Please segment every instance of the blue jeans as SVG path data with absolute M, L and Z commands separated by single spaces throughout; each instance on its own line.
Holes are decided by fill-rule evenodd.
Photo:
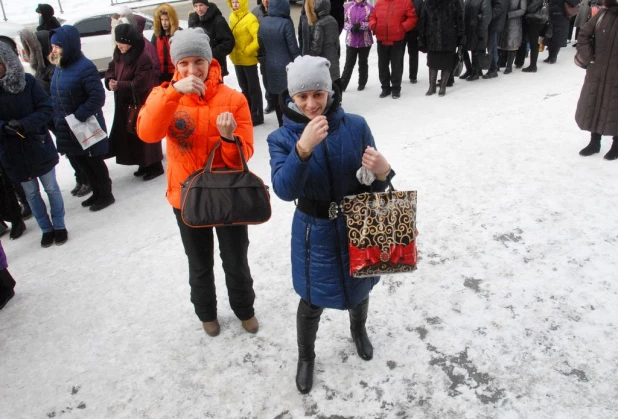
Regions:
M 487 48 L 488 52 L 491 56 L 491 63 L 489 71 L 498 71 L 498 48 L 497 48 L 499 33 L 493 31 L 489 33 L 488 40 Z
M 43 233 L 46 233 L 55 230 L 65 229 L 64 217 L 65 213 L 62 195 L 56 180 L 55 171 L 55 167 L 47 173 L 34 180 L 24 182 L 20 182 L 23 188 L 29 205 L 36 220 Z M 51 222 L 47 213 L 47 209 L 40 193 L 39 184 L 40 180 L 47 195 L 49 200 L 51 211 Z

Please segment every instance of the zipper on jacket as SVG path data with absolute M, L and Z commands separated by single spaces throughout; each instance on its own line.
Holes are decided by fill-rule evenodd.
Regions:
M 311 296 L 310 291 L 311 287 L 310 272 L 310 242 L 311 224 L 308 223 L 306 228 L 305 247 L 305 271 L 306 293 L 306 297 L 309 304 L 311 304 Z

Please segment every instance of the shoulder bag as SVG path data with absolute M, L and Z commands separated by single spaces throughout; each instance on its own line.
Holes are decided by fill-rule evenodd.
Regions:
M 235 137 L 235 142 L 241 157 L 243 169 L 213 169 L 212 166 L 216 150 L 220 147 L 221 140 L 214 146 L 209 155 L 205 167 L 191 174 L 181 186 L 181 214 L 183 222 L 188 226 L 196 228 L 239 225 L 260 224 L 269 220 L 271 216 L 270 198 L 268 188 L 258 176 L 249 171 L 239 139 Z

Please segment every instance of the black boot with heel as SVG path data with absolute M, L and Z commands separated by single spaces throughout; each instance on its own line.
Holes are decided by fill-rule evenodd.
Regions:
M 320 317 L 324 308 L 313 306 L 301 298 L 297 312 L 297 340 L 299 356 L 297 367 L 296 382 L 296 386 L 300 393 L 306 394 L 311 391 L 313 383 L 313 375 L 315 355 L 315 342 L 319 325 Z
M 359 304 L 354 308 L 349 310 L 351 335 L 357 349 L 358 355 L 364 360 L 371 360 L 373 356 L 373 347 L 368 337 L 365 325 L 366 323 L 368 312 L 368 307 L 369 297 Z M 449 79 L 447 76 L 445 80 Z

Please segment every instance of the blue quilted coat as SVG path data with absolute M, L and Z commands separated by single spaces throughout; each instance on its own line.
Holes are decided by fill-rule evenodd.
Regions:
M 55 167 L 59 160 L 53 141 L 50 135 L 46 124 L 51 118 L 53 112 L 51 102 L 45 91 L 32 75 L 26 73 L 25 77 L 26 83 L 24 90 L 17 94 L 12 94 L 0 88 L 0 127 L 12 119 L 18 120 L 24 128 L 25 139 L 15 134 L 8 134 L 0 131 L 0 160 L 10 179 L 17 182 L 26 182 L 46 174 Z
M 107 137 L 84 151 L 72 133 L 64 117 L 73 113 L 77 119 L 82 122 L 94 114 L 102 129 L 107 132 L 102 109 L 105 102 L 105 92 L 95 65 L 81 53 L 80 33 L 73 26 L 64 25 L 61 27 L 50 31 L 50 37 L 55 34 L 57 38 L 57 42 L 63 49 L 60 66 L 56 68 L 51 83 L 51 96 L 54 109 L 54 122 L 56 130 L 57 144 L 58 151 L 62 154 L 100 156 L 107 154 L 109 145 Z
M 337 98 L 327 113 L 329 132 L 325 140 L 316 147 L 308 161 L 301 161 L 294 147 L 310 119 L 287 107 L 290 100 L 286 90 L 280 97 L 287 103 L 282 104 L 284 125 L 268 136 L 272 183 L 276 195 L 287 202 L 303 197 L 314 200 L 329 201 L 340 201 L 344 196 L 359 193 L 362 187 L 356 177 L 356 172 L 361 166 L 362 156 L 367 145 L 375 147 L 373 136 L 364 118 L 357 115 L 347 114 L 339 107 Z M 349 260 L 348 243 L 344 219 L 341 215 L 334 221 L 310 216 L 296 209 L 293 220 L 291 246 L 293 283 L 296 292 L 308 302 L 319 307 L 341 309 L 353 308 L 365 299 L 375 284 L 379 281 L 379 277 L 354 278 L 349 275 Z M 371 185 L 374 191 L 386 190 L 387 182 L 376 181 Z M 330 163 L 334 191 L 330 187 L 327 156 Z

